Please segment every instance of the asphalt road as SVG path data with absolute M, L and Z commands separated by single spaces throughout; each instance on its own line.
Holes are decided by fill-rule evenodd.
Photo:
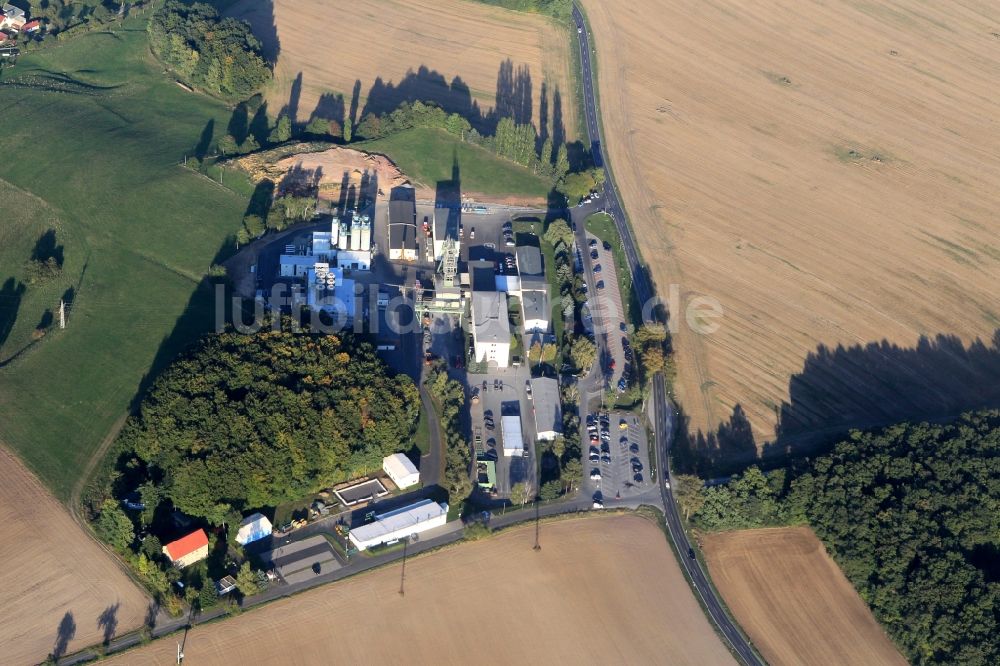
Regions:
M 656 439 L 656 469 L 661 472 L 660 489 L 669 534 L 677 549 L 680 561 L 712 620 L 729 642 L 735 652 L 744 663 L 763 666 L 764 662 L 758 657 L 724 610 L 721 602 L 698 561 L 688 555 L 691 548 L 684 531 L 675 498 L 662 481 L 669 478 L 669 450 L 673 437 L 673 421 L 676 411 L 669 399 L 662 375 L 654 376 L 652 393 Z M 573 19 L 578 29 L 587 127 L 595 162 L 605 170 L 604 203 L 607 211 L 613 216 L 623 243 L 624 251 L 633 275 L 633 282 L 640 303 L 644 305 L 655 295 L 652 286 L 640 262 L 635 239 L 625 217 L 621 203 L 600 149 L 602 145 L 594 91 L 589 36 L 583 16 L 578 7 L 574 4 Z

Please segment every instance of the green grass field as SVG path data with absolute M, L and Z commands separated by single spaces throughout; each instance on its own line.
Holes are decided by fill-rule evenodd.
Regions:
M 0 284 L 19 273 L 39 234 L 52 227 L 64 248 L 65 262 L 61 283 L 34 295 L 29 288 L 20 304 L 3 354 L 28 340 L 44 310 L 51 307 L 67 284 L 77 287 L 65 331 L 53 330 L 38 344 L 0 370 L 0 440 L 11 446 L 60 498 L 67 498 L 86 464 L 119 417 L 126 413 L 148 373 L 155 373 L 182 347 L 214 324 L 212 290 L 198 288 L 204 274 L 237 228 L 247 201 L 245 183 L 236 182 L 239 194 L 177 165 L 192 150 L 209 121 L 215 122 L 215 138 L 224 134 L 230 111 L 217 101 L 184 91 L 165 76 L 148 53 L 143 19 L 127 20 L 115 33 L 92 33 L 22 57 L 16 67 L 4 69 L 0 92 L 4 121 L 0 150 L 7 158 L 0 163 L 0 193 L 17 202 L 0 219 L 0 240 Z
M 548 183 L 518 164 L 500 158 L 481 147 L 466 143 L 442 130 L 431 128 L 414 128 L 380 139 L 354 144 L 350 147 L 387 155 L 408 177 L 421 184 L 433 188 L 437 182 L 451 180 L 453 158 L 458 160 L 462 193 L 480 193 L 493 196 L 507 195 L 522 198 L 536 198 L 543 201 L 550 188 Z

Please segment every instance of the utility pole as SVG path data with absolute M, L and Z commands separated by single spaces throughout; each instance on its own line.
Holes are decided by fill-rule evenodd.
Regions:
M 535 542 L 533 548 L 536 551 L 540 551 L 541 547 L 539 542 L 540 520 L 540 497 L 536 497 L 535 506 L 536 510 L 535 535 Z
M 401 575 L 401 582 L 399 592 L 400 597 L 405 595 L 404 587 L 405 577 L 405 572 L 406 556 L 407 546 L 409 539 L 404 537 L 403 546 L 403 553 Z
M 60 329 L 65 329 L 65 301 L 61 298 L 59 309 L 59 323 Z

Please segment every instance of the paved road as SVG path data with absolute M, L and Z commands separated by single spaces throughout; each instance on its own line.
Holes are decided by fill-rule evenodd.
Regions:
M 578 6 L 574 5 L 573 18 L 577 28 L 581 59 L 587 127 L 595 162 L 605 170 L 604 196 L 606 209 L 614 218 L 622 240 L 625 254 L 633 275 L 633 282 L 640 303 L 645 305 L 655 294 L 648 277 L 641 266 L 635 239 L 625 217 L 621 203 L 601 153 L 601 136 L 593 85 L 589 38 L 583 16 Z M 727 639 L 738 656 L 744 663 L 763 666 L 763 662 L 756 654 L 723 609 L 721 602 L 708 580 L 698 561 L 689 557 L 690 548 L 673 494 L 661 482 L 660 489 L 669 533 L 678 551 L 682 566 L 687 572 L 711 619 Z M 669 478 L 669 451 L 672 441 L 675 410 L 669 399 L 662 375 L 658 374 L 653 381 L 653 407 L 655 419 L 656 447 L 656 468 L 662 475 L 661 481 Z

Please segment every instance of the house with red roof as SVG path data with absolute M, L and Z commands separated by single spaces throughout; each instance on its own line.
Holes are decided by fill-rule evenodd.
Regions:
M 209 542 L 207 535 L 203 529 L 199 529 L 162 547 L 162 551 L 176 567 L 182 568 L 207 558 Z
M 41 29 L 41 22 L 36 19 L 30 21 L 26 23 L 22 26 L 21 31 L 27 33 L 32 33 L 36 32 Z

